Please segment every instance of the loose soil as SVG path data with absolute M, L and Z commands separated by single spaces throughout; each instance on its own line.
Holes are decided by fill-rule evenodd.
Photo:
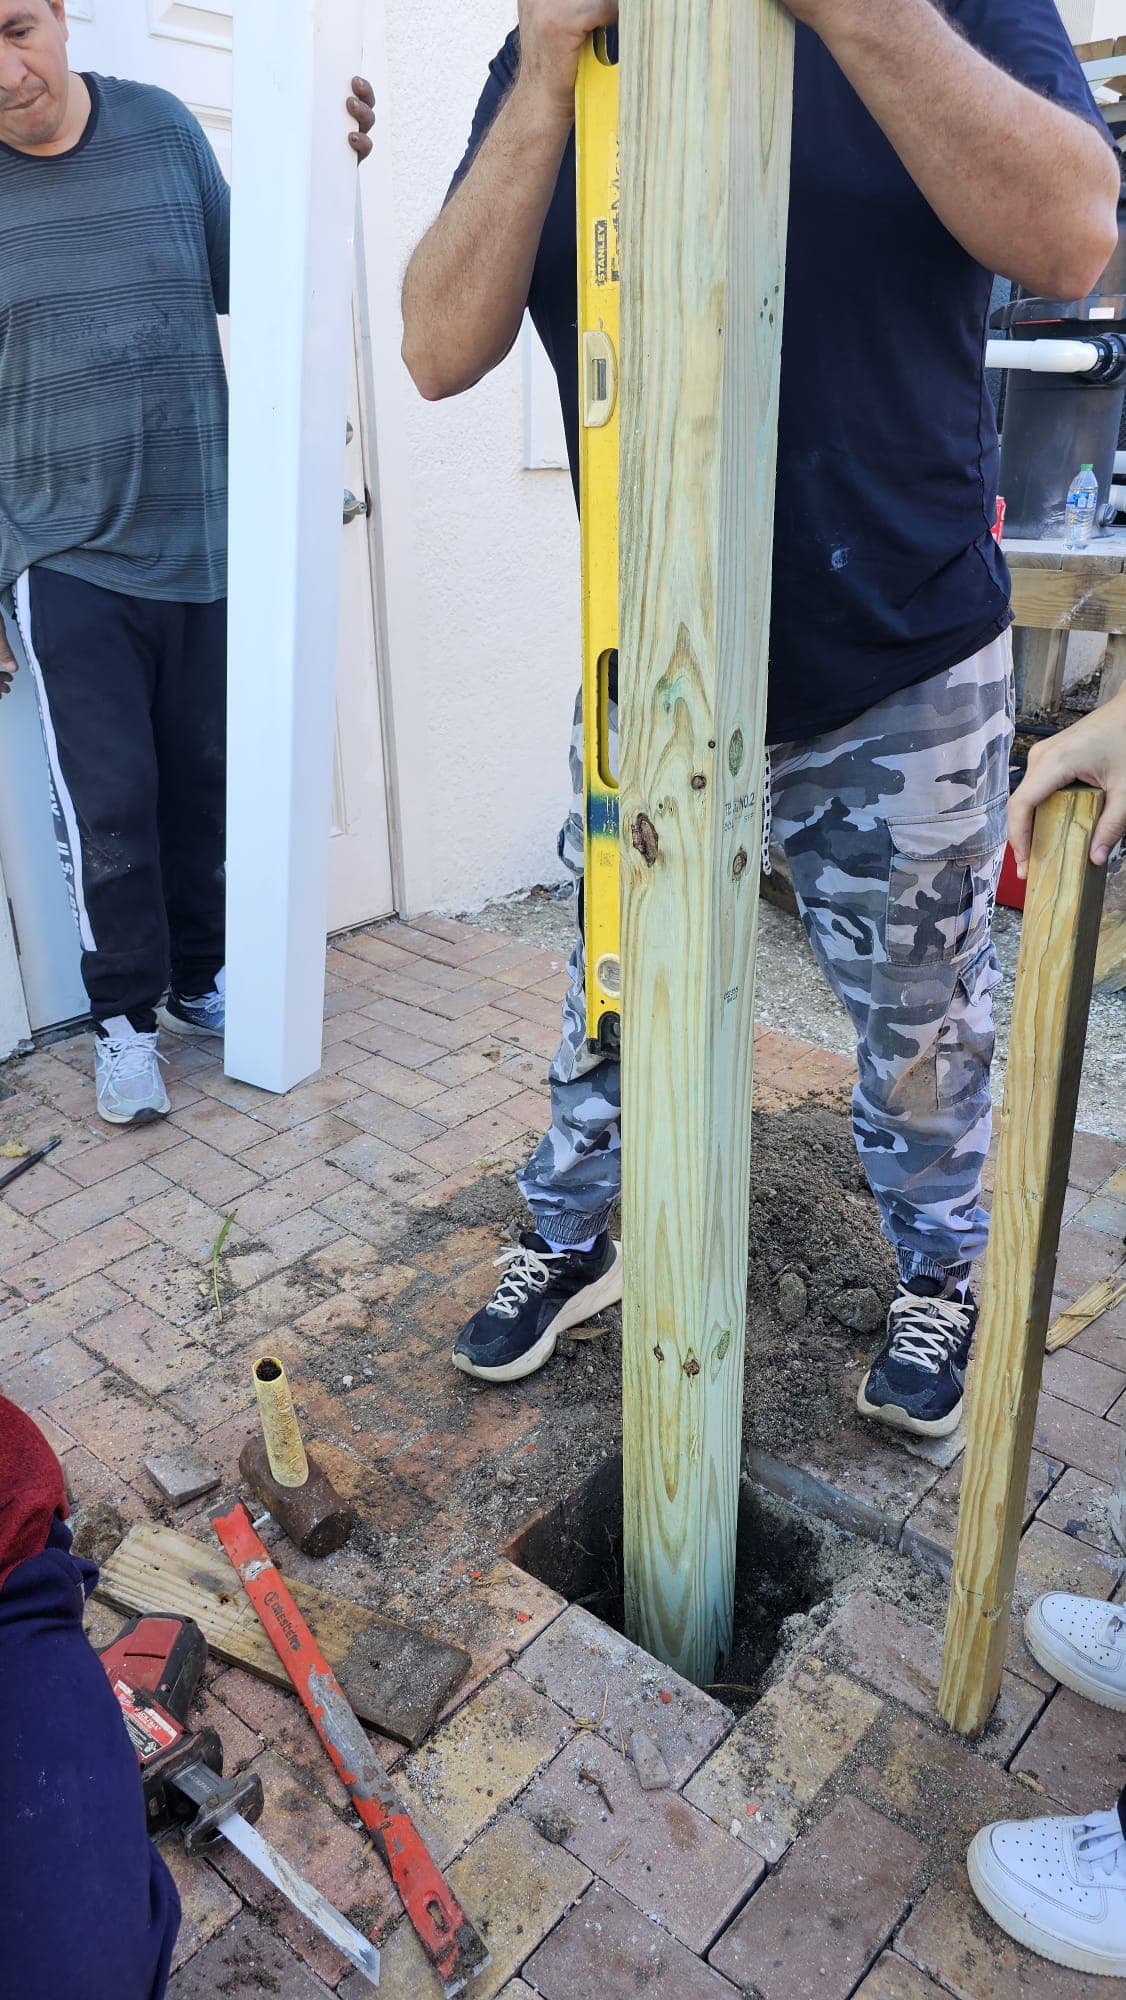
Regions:
M 473 1243 L 482 1301 L 493 1279 L 487 1250 L 514 1240 L 529 1220 L 510 1178 L 494 1175 L 476 1182 L 439 1210 L 407 1210 L 380 1253 L 387 1266 L 416 1273 L 373 1317 L 358 1299 L 355 1323 L 307 1353 L 304 1372 L 338 1395 L 345 1384 L 351 1422 L 360 1433 L 386 1426 L 389 1388 L 410 1425 L 428 1426 L 432 1476 L 412 1473 L 421 1513 L 389 1532 L 379 1505 L 358 1488 L 359 1521 L 351 1545 L 378 1558 L 385 1592 L 417 1603 L 447 1582 L 459 1563 L 478 1569 L 509 1546 L 529 1520 L 594 1479 L 593 1515 L 569 1516 L 563 1539 L 602 1537 L 601 1566 L 582 1590 L 515 1547 L 514 1558 L 612 1621 L 620 1616 L 615 1548 L 620 1507 L 612 1469 L 621 1449 L 620 1313 L 615 1309 L 561 1343 L 551 1363 L 530 1381 L 503 1387 L 477 1385 L 449 1368 L 449 1333 L 429 1334 L 447 1284 L 421 1272 L 429 1253 L 457 1238 Z M 877 1351 L 896 1270 L 856 1157 L 844 1092 L 779 1113 L 754 1113 L 744 1441 L 774 1453 L 790 1452 L 854 1427 L 858 1454 L 865 1450 L 869 1433 L 836 1391 L 843 1370 Z M 931 1586 L 910 1565 L 758 1496 L 744 1503 L 740 1652 L 725 1669 L 728 1681 L 756 1690 L 793 1621 L 827 1618 L 842 1591 L 862 1585 L 907 1594 L 917 1613 Z M 501 1440 L 459 1465 L 456 1443 L 475 1422 L 480 1396 L 498 1410 Z

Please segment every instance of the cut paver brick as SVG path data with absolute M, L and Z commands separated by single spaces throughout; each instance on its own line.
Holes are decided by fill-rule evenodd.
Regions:
M 746 1845 L 769 1862 L 776 1862 L 794 1839 L 803 1814 L 875 1722 L 883 1707 L 879 1697 L 853 1680 L 834 1672 L 823 1659 L 807 1654 L 794 1661 L 698 1771 L 685 1789 L 685 1796 L 726 1831 L 738 1826 Z
M 883 1953 L 870 1973 L 856 1991 L 855 2000 L 948 2000 L 948 1995 L 923 1973 L 893 1950 Z
M 218 1994 L 225 2000 L 255 2000 L 268 1993 L 275 2000 L 331 2000 L 331 1989 L 318 1979 L 290 1950 L 259 1923 L 251 1913 L 244 1911 L 185 1964 L 173 1977 L 167 1989 L 168 2000 L 214 2000 Z
M 963 1461 L 947 1470 L 908 1518 L 901 1539 L 901 1550 L 915 1560 L 945 1576 L 950 1575 L 953 1547 L 957 1529 Z M 1023 1519 L 1026 1527 L 1065 1469 L 1061 1461 L 1034 1451 L 1031 1456 Z
M 334 1808 L 321 1794 L 304 1785 L 301 1777 L 270 1747 L 255 1760 L 254 1768 L 262 1777 L 265 1804 L 257 1824 L 264 1837 L 337 1908 L 369 1936 L 385 1930 L 402 1908 L 390 1877 L 361 1828 L 342 1818 L 338 1807 L 344 1804 L 344 1789 L 336 1784 L 339 1806 Z M 217 1845 L 213 1864 L 250 1907 L 266 1914 L 274 1927 L 308 1967 L 335 1988 L 348 1964 L 320 1932 L 315 1930 L 228 1842 Z M 326 1756 L 325 1769 L 333 1776 Z
M 734 2000 L 738 1989 L 609 1887 L 597 1881 L 523 1968 L 540 2000 L 632 2000 L 639 1994 L 647 2000 Z M 347 2000 L 359 2000 L 353 1992 Z
M 176 1452 L 149 1455 L 144 1462 L 145 1470 L 172 1506 L 182 1506 L 216 1489 L 220 1483 L 219 1474 L 194 1446 L 187 1446 Z
M 963 1864 L 956 1865 L 927 1891 L 897 1936 L 896 1949 L 960 2000 L 1107 2000 L 1108 1980 L 1059 1968 L 1021 1948 L 996 1926 L 977 1903 L 970 1888 Z M 1036 1816 L 1035 1800 L 1027 1816 Z
M 507 1669 L 464 1704 L 402 1765 L 395 1781 L 438 1866 L 443 1867 L 552 1759 L 573 1732 L 571 1718 Z
M 175 1882 L 181 1903 L 181 1922 L 171 1960 L 173 1971 L 186 1962 L 238 1915 L 241 1907 L 239 1898 L 205 1857 L 187 1857 L 180 1841 L 164 1842 L 161 1852 Z
M 591 1882 L 589 1872 L 564 1850 L 543 1840 L 520 1814 L 511 1811 L 481 1835 L 449 1871 L 450 1885 L 489 1948 L 491 1964 L 471 1980 L 467 1990 L 478 2000 L 492 2000 L 521 1965 L 540 1938 L 547 1934 Z M 408 1923 L 400 1923 L 385 1945 L 381 1965 L 380 2000 L 441 2000 L 443 1988 Z M 342 2000 L 366 2000 L 362 1975 L 353 1973 L 340 1989 Z
M 617 1745 L 637 1727 L 654 1737 L 677 1785 L 685 1781 L 733 1725 L 731 1712 L 578 1607 L 569 1607 L 524 1654 L 517 1670 L 573 1716 L 594 1724 L 609 1743 Z
M 1126 1388 L 1126 1372 L 1073 1351 L 1069 1345 L 1046 1356 L 1043 1373 L 1043 1386 L 1047 1392 L 1096 1416 L 1104 1417 Z
M 443 1609 L 442 1634 L 449 1641 L 465 1648 L 472 1657 L 472 1671 L 450 1702 L 451 1709 L 460 1705 L 498 1667 L 512 1661 L 520 1668 L 527 1653 L 565 1610 L 565 1600 L 534 1578 L 502 1559 L 462 1580 Z M 425 1585 L 416 1597 L 409 1590 L 388 1601 L 385 1615 L 430 1625 L 434 1609 Z M 558 1700 L 546 1684 L 536 1690 Z M 536 1688 L 538 1675 L 526 1676 Z
M 854 1593 L 827 1626 L 812 1650 L 847 1672 L 877 1688 L 928 1719 L 936 1715 L 943 1643 L 939 1634 L 905 1615 L 898 1607 L 867 1591 Z M 1005 1676 L 1001 1696 L 981 1745 L 990 1756 L 1006 1759 L 1027 1732 L 1041 1704 L 1035 1690 L 1010 1673 Z
M 854 1798 L 846 1797 L 801 1838 L 709 1954 L 711 1963 L 740 1987 L 752 1987 L 769 2000 L 846 2000 L 911 1903 L 915 1882 L 926 1857 L 926 1849 L 906 1831 Z
M 1114 1559 L 1120 1552 L 1109 1525 L 1107 1510 L 1114 1488 L 1075 1469 L 1069 1469 L 1038 1508 L 1037 1519 L 1077 1540 L 1088 1544 Z
M 562 1842 L 574 1856 L 646 1914 L 659 1922 L 691 1950 L 701 1955 L 765 1874 L 765 1863 L 674 1791 L 644 1792 L 630 1762 L 591 1731 L 570 1742 L 527 1790 L 520 1802 L 522 1811 L 546 1833 L 553 1825 L 569 1828 Z
M 1060 1688 L 1015 1759 L 1013 1769 L 1039 1782 L 1050 1801 L 1071 1813 L 1080 1814 L 1112 1808 L 1126 1781 L 1126 1736 L 1121 1715 Z

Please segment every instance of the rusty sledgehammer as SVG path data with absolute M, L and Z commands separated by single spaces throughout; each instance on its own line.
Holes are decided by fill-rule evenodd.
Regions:
M 353 1525 L 353 1513 L 336 1492 L 327 1475 L 305 1449 L 298 1426 L 291 1392 L 282 1363 L 273 1356 L 263 1356 L 254 1363 L 253 1378 L 263 1430 L 262 1437 L 248 1440 L 239 1458 L 240 1474 L 295 1545 L 306 1555 L 317 1557 L 331 1553 L 344 1543 Z

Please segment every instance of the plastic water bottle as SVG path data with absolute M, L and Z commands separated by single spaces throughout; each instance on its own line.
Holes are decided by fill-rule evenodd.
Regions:
M 1073 481 L 1068 493 L 1066 505 L 1066 544 L 1069 549 L 1081 549 L 1089 543 L 1096 527 L 1099 498 L 1099 490 L 1092 464 L 1086 463 Z

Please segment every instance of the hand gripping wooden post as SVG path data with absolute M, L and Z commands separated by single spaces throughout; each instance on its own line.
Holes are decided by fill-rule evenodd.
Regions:
M 1072 789 L 1053 796 L 1037 814 L 1013 1005 L 1008 1068 L 972 1387 L 939 1706 L 950 1726 L 973 1737 L 984 1729 L 1001 1689 L 1025 1497 L 1086 1033 L 1105 874 L 1091 865 L 1087 853 L 1103 800 L 1098 791 Z
M 776 0 L 622 0 L 620 19 L 622 278 L 620 541 L 620 645 L 623 944 L 624 1472 L 626 1621 L 632 1638 L 689 1678 L 706 1684 L 730 1647 L 741 1439 L 748 1246 L 752 1023 L 777 427 L 792 101 L 792 18 Z

